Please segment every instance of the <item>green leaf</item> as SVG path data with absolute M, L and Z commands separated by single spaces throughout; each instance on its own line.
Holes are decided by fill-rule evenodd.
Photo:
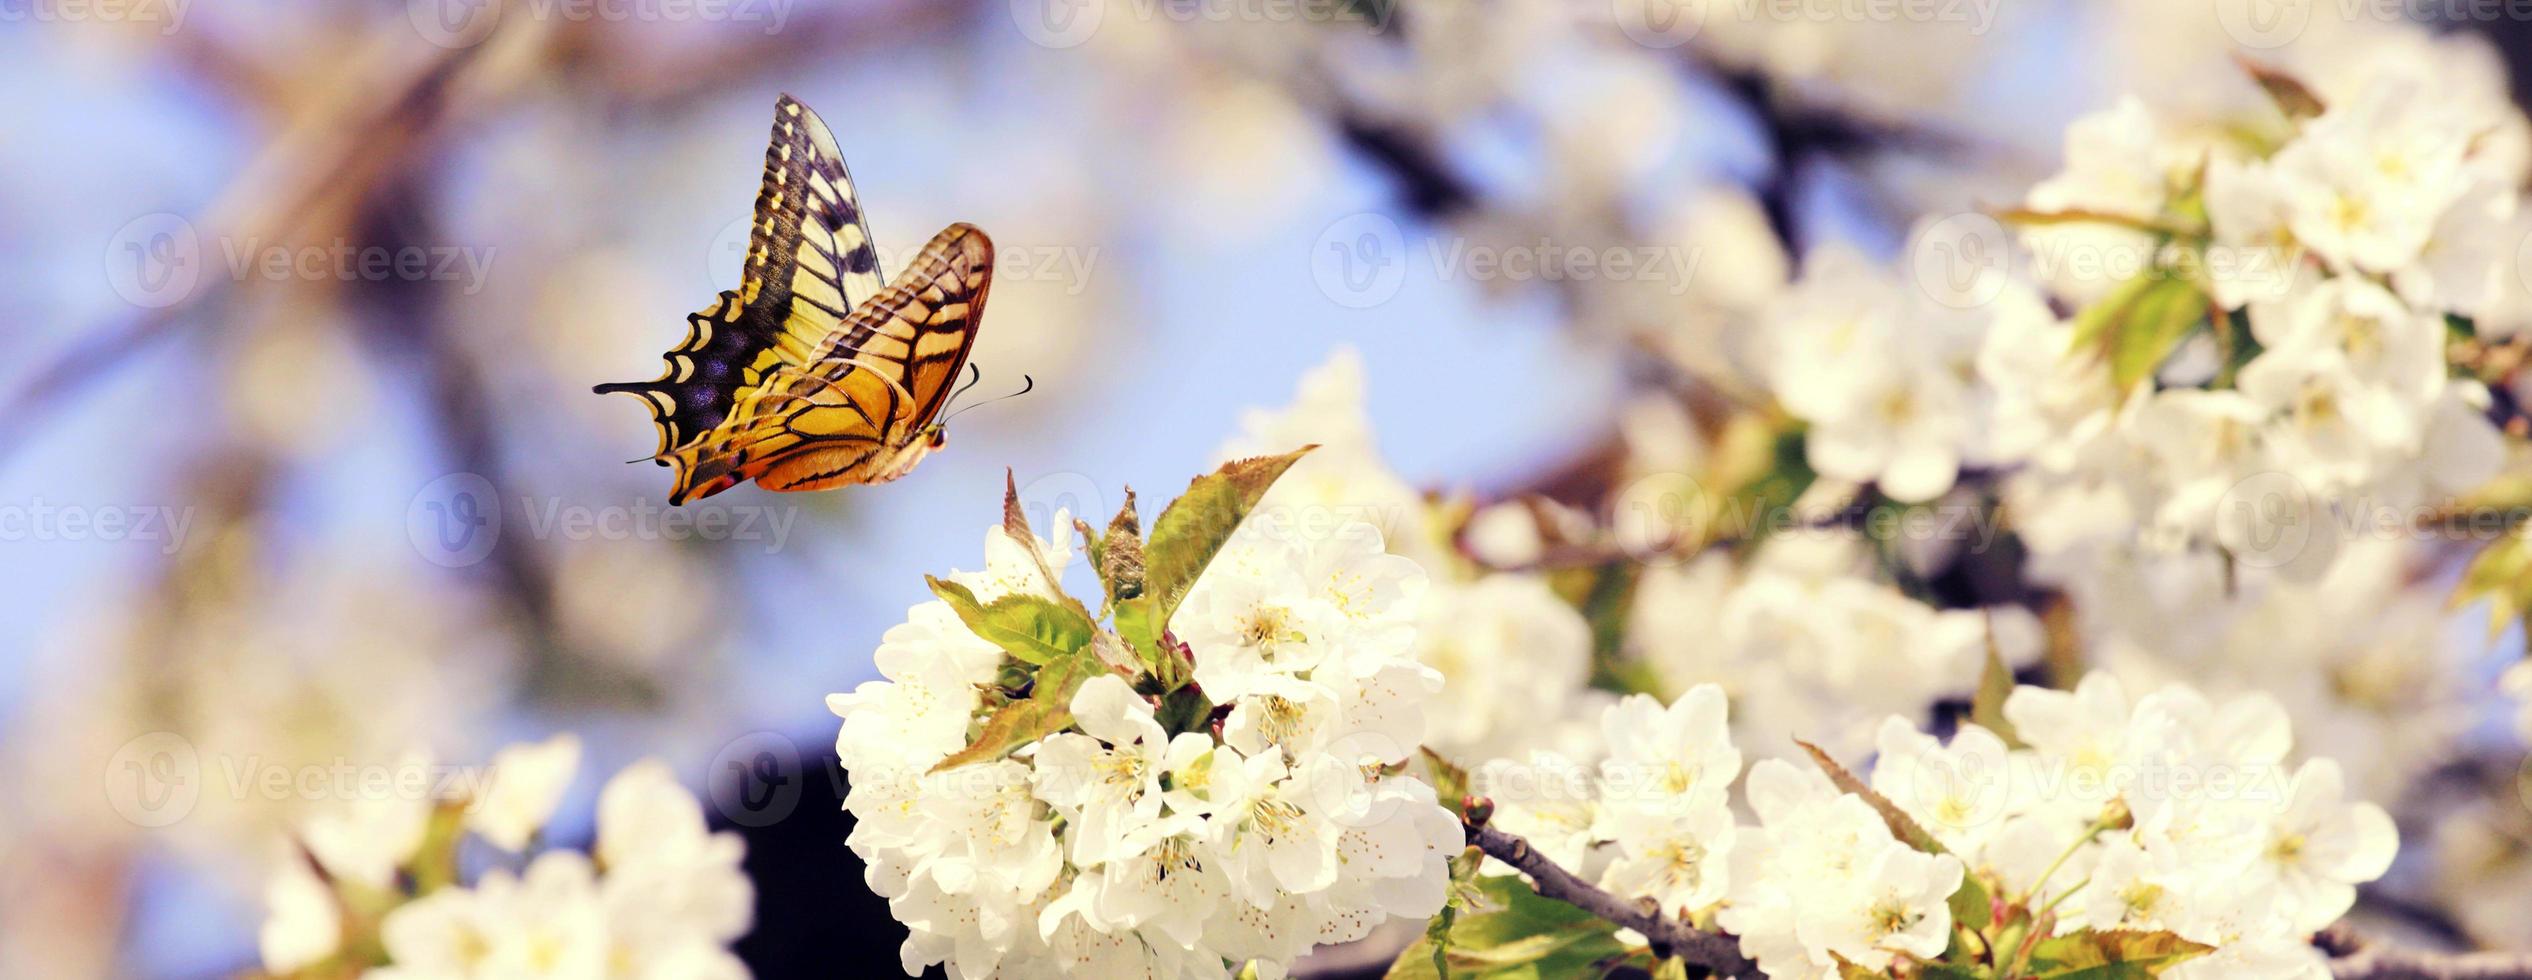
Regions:
M 1459 910 L 1458 903 L 1446 902 L 1443 908 L 1428 922 L 1423 942 L 1431 949 L 1430 962 L 1437 980 L 1450 980 L 1451 972 L 1449 966 L 1450 934 L 1456 922 Z
M 1814 744 L 1797 739 L 1797 743 L 1840 790 L 1861 797 L 1880 814 L 1895 837 L 1920 851 L 1935 854 L 1949 853 L 1937 839 L 1892 802 L 1878 793 Z
M 1462 815 L 1462 801 L 1471 791 L 1470 777 L 1465 769 L 1453 763 L 1429 747 L 1419 747 L 1419 752 L 1426 764 L 1428 775 L 1427 781 L 1434 789 L 1441 804 L 1456 815 Z
M 1428 936 L 1406 949 L 1385 974 L 1391 980 L 1439 980 L 1446 968 L 1453 980 L 1528 980 L 1596 976 L 1594 965 L 1627 952 L 1627 947 L 1615 938 L 1616 927 L 1566 903 L 1538 896 L 1521 877 L 1479 877 L 1474 887 L 1484 902 L 1457 912 L 1444 945 Z
M 1046 704 L 1051 707 L 1067 709 L 1073 696 L 1088 679 L 1107 672 L 1106 666 L 1094 655 L 1086 651 L 1050 662 L 1035 672 L 1029 700 Z
M 2148 378 L 2194 329 L 2208 320 L 2208 300 L 2196 284 L 2184 278 L 2157 272 L 2141 275 L 2122 284 L 2107 297 L 2079 312 L 2074 321 L 2074 347 L 2094 350 L 2109 362 L 2112 384 L 2122 397 L 2138 382 Z
M 1015 749 L 1071 727 L 1073 719 L 1066 706 L 1034 698 L 1009 703 L 991 715 L 968 746 L 938 763 L 929 771 L 938 772 L 971 764 L 1001 759 Z
M 958 583 L 926 576 L 932 591 L 949 605 L 973 633 L 1025 662 L 1040 665 L 1084 651 L 1089 646 L 1097 628 L 1085 611 L 1072 604 L 1060 603 L 1032 594 L 1015 594 L 1002 597 L 989 604 L 980 604 L 970 589 Z
M 1853 962 L 1842 955 L 1833 952 L 1832 956 L 1834 961 L 1838 980 L 1886 980 L 1888 975 L 1884 972 L 1867 968 Z
M 2032 950 L 2026 974 L 2039 980 L 2125 980 L 2158 976 L 2166 969 L 2209 952 L 2212 947 L 2181 938 L 2170 932 L 2100 931 L 2087 930 L 2040 941 Z
M 1653 980 L 1689 980 L 1685 959 L 1674 957 L 1661 961 L 1652 972 Z
M 1163 694 L 1156 710 L 1156 722 L 1161 725 L 1164 731 L 1172 735 L 1205 730 L 1216 706 L 1197 688 L 1183 686 Z
M 1988 614 L 1985 646 L 1985 660 L 1978 686 L 1973 695 L 1971 721 L 1996 735 L 2010 749 L 2017 750 L 2027 747 L 2002 708 L 2016 686 L 2013 672 L 2004 663 L 1994 635 L 1993 612 Z
M 2159 219 L 2077 208 L 2046 211 L 2022 208 L 2008 208 L 1991 212 L 1993 217 L 2002 222 L 2022 227 L 2041 227 L 2070 224 L 2102 224 L 2155 235 L 2188 236 L 2203 233 L 2198 230 Z
M 1975 871 L 1964 873 L 1961 884 L 1949 898 L 1948 907 L 1955 925 L 1975 931 L 1985 930 L 1992 922 L 1994 906 L 1991 890 Z
M 1159 625 L 1157 605 L 1152 596 L 1147 594 L 1115 603 L 1112 610 L 1113 624 L 1118 635 L 1128 646 L 1158 685 L 1160 694 L 1178 690 L 1192 679 L 1192 665 Z
M 1743 486 L 1736 495 L 1747 498 L 1748 526 L 1746 540 L 1753 547 L 1786 523 L 1777 516 L 1794 505 L 1818 478 L 1808 462 L 1806 432 L 1795 427 L 1777 436 L 1774 442 L 1772 464 L 1767 471 Z
M 2519 530 L 2484 548 L 2467 566 L 2450 602 L 2451 608 L 2458 609 L 2482 599 L 2489 601 L 2489 636 L 2492 640 L 2532 607 L 2532 537 Z
M 1237 460 L 1191 482 L 1187 491 L 1167 507 L 1154 522 L 1146 545 L 1144 591 L 1154 603 L 1150 620 L 1154 635 L 1167 628 L 1171 614 L 1225 543 L 1276 480 L 1315 445 L 1284 454 Z

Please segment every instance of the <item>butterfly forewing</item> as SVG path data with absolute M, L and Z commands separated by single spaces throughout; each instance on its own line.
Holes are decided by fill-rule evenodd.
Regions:
M 817 343 L 807 359 L 777 366 L 762 384 L 745 390 L 726 420 L 716 429 L 668 454 L 679 475 L 672 502 L 705 496 L 750 478 L 773 490 L 809 490 L 895 478 L 910 463 L 900 454 L 920 451 L 925 428 L 939 412 L 972 347 L 991 284 L 994 250 L 988 237 L 973 225 L 955 224 L 939 233 L 898 277 Z
M 824 329 L 879 292 L 883 284 L 873 241 L 846 164 L 829 129 L 815 113 L 786 94 L 779 99 L 752 230 L 743 291 L 750 309 L 804 348 L 822 339 Z
M 688 318 L 688 337 L 664 356 L 666 371 L 656 381 L 599 385 L 598 392 L 631 392 L 648 400 L 659 432 L 658 458 L 720 427 L 742 392 L 758 384 L 780 364 L 805 362 L 851 309 L 880 292 L 881 282 L 875 251 L 846 167 L 826 125 L 787 94 L 778 101 L 741 284 Z

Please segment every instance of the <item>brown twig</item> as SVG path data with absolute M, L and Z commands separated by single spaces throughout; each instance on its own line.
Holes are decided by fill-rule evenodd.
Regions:
M 2330 954 L 2330 972 L 2338 980 L 2532 980 L 2532 954 L 2501 951 L 2438 953 L 2396 948 L 2372 944 L 2341 923 L 2315 936 L 2314 944 Z
M 1534 850 L 1525 839 L 1488 826 L 1465 826 L 1468 843 L 1529 876 L 1541 895 L 1567 903 L 1610 922 L 1643 934 L 1658 957 L 1676 957 L 1717 977 L 1761 977 L 1757 964 L 1742 955 L 1735 938 L 1699 930 L 1684 922 L 1615 895 L 1586 882 Z
M 1468 843 L 1529 876 L 1540 894 L 1567 903 L 1610 922 L 1645 935 L 1657 956 L 1677 957 L 1718 977 L 1758 977 L 1758 966 L 1740 953 L 1736 939 L 1726 935 L 1702 931 L 1586 882 L 1534 850 L 1525 839 L 1489 826 L 1466 826 Z M 2336 980 L 2532 980 L 2532 954 L 2500 951 L 2441 953 L 2374 945 L 2340 924 L 2315 937 L 2315 945 L 2330 955 L 2329 970 Z

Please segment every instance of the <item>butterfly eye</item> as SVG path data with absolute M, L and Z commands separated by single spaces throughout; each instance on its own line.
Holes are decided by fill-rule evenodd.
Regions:
M 945 427 L 935 425 L 931 428 L 928 440 L 930 448 L 935 450 L 943 448 L 946 443 L 946 432 Z

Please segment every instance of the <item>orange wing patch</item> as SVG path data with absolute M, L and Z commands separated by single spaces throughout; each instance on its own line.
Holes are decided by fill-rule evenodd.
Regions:
M 760 386 L 747 390 L 722 426 L 665 455 L 678 474 L 671 502 L 700 498 L 750 479 L 771 490 L 811 490 L 891 480 L 903 475 L 935 444 L 930 428 L 969 354 L 990 289 L 994 253 L 989 237 L 971 225 L 955 224 L 938 233 L 906 271 L 844 321 L 806 363 L 779 366 Z

